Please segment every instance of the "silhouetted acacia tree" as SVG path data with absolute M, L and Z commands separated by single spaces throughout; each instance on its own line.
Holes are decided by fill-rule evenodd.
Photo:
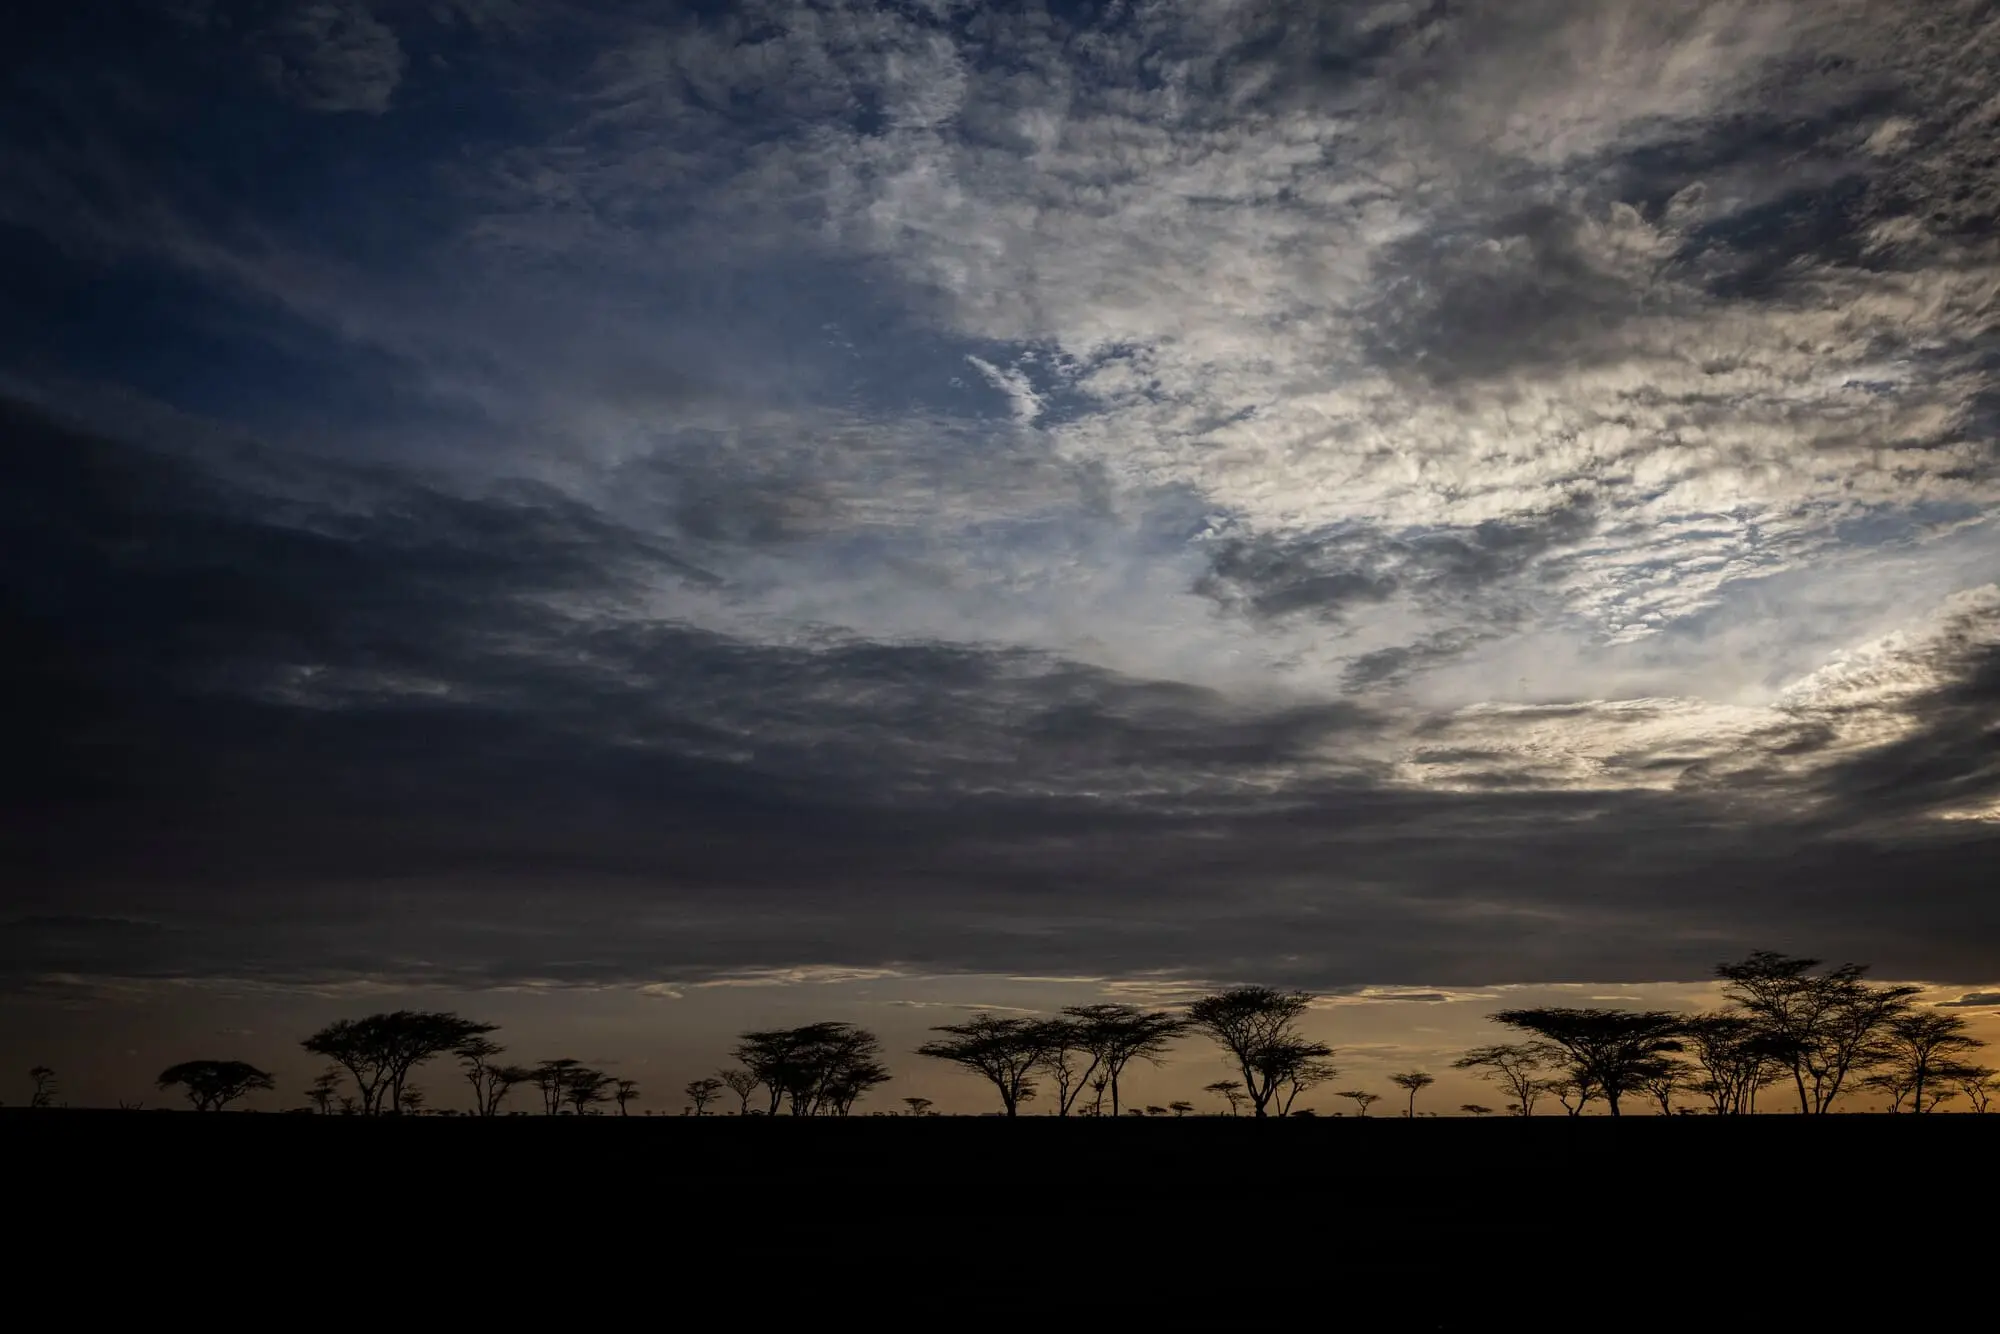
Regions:
M 931 1099 L 918 1096 L 909 1096 L 902 1099 L 903 1103 L 907 1106 L 909 1115 L 919 1117 L 925 1116 L 933 1104 Z
M 1562 1048 L 1570 1060 L 1570 1077 L 1579 1085 L 1579 1093 L 1594 1091 L 1604 1097 L 1612 1115 L 1619 1116 L 1621 1096 L 1640 1087 L 1645 1076 L 1657 1066 L 1661 1057 L 1682 1050 L 1680 1035 L 1685 1027 L 1683 1017 L 1665 1012 L 1549 1007 L 1504 1010 L 1488 1016 L 1495 1022 L 1533 1034 Z
M 1336 1096 L 1351 1100 L 1356 1104 L 1358 1116 L 1366 1117 L 1368 1113 L 1368 1108 L 1374 1103 L 1381 1100 L 1380 1095 L 1360 1090 L 1339 1091 Z
M 1686 1044 L 1700 1071 L 1690 1087 L 1710 1100 L 1711 1110 L 1717 1115 L 1746 1115 L 1754 1112 L 1757 1092 L 1788 1068 L 1776 1058 L 1777 1048 L 1760 1024 L 1749 1015 L 1724 1011 L 1694 1015 L 1685 1020 Z
M 534 1072 L 519 1066 L 495 1064 L 494 1059 L 506 1049 L 482 1036 L 473 1036 L 455 1046 L 452 1052 L 461 1060 L 462 1072 L 473 1092 L 473 1110 L 476 1117 L 498 1116 L 500 1107 L 513 1087 L 534 1079 Z
M 2000 1091 L 2000 1073 L 1991 1068 L 1977 1065 L 1961 1065 L 1954 1079 L 1958 1089 L 1967 1098 L 1976 1114 L 1984 1114 L 1988 1111 L 1996 1091 Z
M 828 1114 L 846 1115 L 858 1098 L 891 1077 L 879 1060 L 880 1042 L 873 1034 L 847 1023 L 823 1022 L 792 1029 L 745 1033 L 731 1054 L 770 1091 L 769 1113 L 776 1114 L 782 1104 L 795 1116 Z
M 408 1083 L 402 1091 L 400 1113 L 412 1115 L 420 1114 L 427 1100 L 421 1088 L 413 1083 Z
M 710 1102 L 714 1101 L 724 1087 L 720 1079 L 711 1077 L 692 1080 L 684 1089 L 696 1116 L 705 1115 L 705 1109 Z
M 1883 1073 L 1893 1089 L 1907 1090 L 1914 1112 L 1932 1111 L 1940 1092 L 1950 1091 L 1967 1064 L 1961 1059 L 1986 1045 L 1968 1031 L 1967 1023 L 1959 1016 L 1932 1009 L 1906 1011 L 1889 1020 L 1885 1026 L 1886 1056 Z M 1894 1099 L 1899 1105 L 1903 1095 L 1898 1091 Z
M 314 1079 L 306 1094 L 310 1102 L 319 1114 L 330 1114 L 339 1092 L 342 1075 L 338 1067 L 329 1067 Z
M 1232 1116 L 1240 1115 L 1240 1109 L 1246 1100 L 1239 1081 L 1221 1080 L 1204 1086 L 1204 1091 L 1214 1094 L 1224 1099 L 1228 1105 Z
M 1077 1042 L 1091 1057 L 1095 1074 L 1087 1074 L 1082 1082 L 1092 1089 L 1097 1100 L 1093 1110 L 1100 1112 L 1103 1095 L 1108 1091 L 1114 1116 L 1120 1112 L 1120 1083 L 1124 1069 L 1137 1058 L 1159 1066 L 1170 1043 L 1185 1031 L 1187 1022 L 1173 1015 L 1117 1004 L 1094 1004 L 1064 1008 L 1063 1017 L 1077 1026 Z
M 604 1072 L 587 1067 L 577 1066 L 567 1071 L 563 1078 L 562 1097 L 578 1116 L 588 1115 L 591 1106 L 610 1100 L 609 1087 L 615 1083 L 613 1077 Z
M 981 1012 L 963 1024 L 934 1026 L 931 1031 L 948 1035 L 917 1047 L 916 1054 L 955 1063 L 986 1078 L 999 1092 L 1007 1117 L 1017 1116 L 1019 1104 L 1034 1095 L 1033 1072 L 1042 1065 L 1046 1055 L 1044 1025 L 1019 1018 L 1002 1018 Z
M 273 1089 L 274 1081 L 270 1074 L 241 1061 L 196 1060 L 178 1063 L 165 1069 L 157 1078 L 157 1087 L 163 1091 L 179 1087 L 197 1111 L 218 1111 L 253 1091 Z
M 1067 1117 L 1102 1060 L 1083 1021 L 1065 1015 L 1054 1019 L 1032 1022 L 1034 1043 L 1041 1050 L 1037 1068 L 1046 1073 L 1054 1084 L 1057 1095 L 1056 1116 Z
M 56 1073 L 53 1068 L 43 1065 L 36 1065 L 28 1072 L 31 1084 L 30 1108 L 41 1109 L 49 1107 L 56 1092 Z
M 1573 1071 L 1547 1081 L 1544 1087 L 1557 1099 L 1568 1117 L 1580 1117 L 1590 1101 L 1596 1094 L 1595 1086 L 1590 1079 Z
M 1192 1103 L 1184 1100 L 1177 1100 L 1169 1103 L 1168 1108 L 1177 1118 L 1192 1112 L 1194 1108 Z
M 1265 1053 L 1262 1065 L 1275 1090 L 1271 1105 L 1274 1115 L 1289 1116 L 1296 1100 L 1301 1094 L 1336 1077 L 1340 1070 L 1329 1061 L 1317 1058 L 1313 1053 L 1329 1051 L 1318 1043 L 1277 1043 Z
M 1695 1083 L 1694 1071 L 1679 1062 L 1662 1059 L 1648 1065 L 1640 1072 L 1639 1085 L 1657 1103 L 1661 1115 L 1673 1115 L 1673 1100 L 1681 1091 L 1693 1088 Z
M 1460 1111 L 1475 1117 L 1483 1117 L 1493 1114 L 1494 1108 L 1472 1103 L 1461 1104 Z
M 734 1067 L 717 1072 L 720 1083 L 739 1098 L 739 1115 L 747 1115 L 749 1111 L 749 1099 L 762 1082 L 757 1075 L 744 1068 Z
M 1728 984 L 1724 994 L 1758 1025 L 1764 1045 L 1793 1075 L 1802 1113 L 1827 1114 L 1850 1075 L 1861 1075 L 1890 1058 L 1885 1034 L 1889 1022 L 1906 1012 L 1918 987 L 1880 986 L 1864 982 L 1864 965 L 1846 964 L 1817 973 L 1822 961 L 1758 950 L 1739 963 L 1718 965 L 1717 976 Z
M 545 1114 L 552 1116 L 559 1114 L 566 1097 L 570 1079 L 581 1073 L 588 1073 L 580 1061 L 573 1058 L 559 1058 L 542 1062 L 530 1070 L 529 1077 L 541 1095 Z
M 619 1116 L 624 1117 L 629 1115 L 628 1106 L 639 1095 L 639 1087 L 634 1079 L 623 1078 L 614 1080 L 611 1096 L 617 1107 Z M 719 1081 L 707 1081 L 719 1088 Z
M 1476 1071 L 1480 1077 L 1498 1085 L 1514 1099 L 1509 1109 L 1520 1116 L 1532 1116 L 1536 1101 L 1551 1090 L 1550 1072 L 1565 1059 L 1562 1049 L 1548 1043 L 1519 1043 L 1482 1046 L 1471 1050 L 1454 1062 L 1454 1068 Z
M 1408 1093 L 1409 1098 L 1406 1116 L 1414 1119 L 1415 1113 L 1414 1105 L 1417 1094 L 1423 1089 L 1435 1083 L 1435 1077 L 1424 1071 L 1410 1071 L 1390 1075 L 1391 1082 Z
M 494 1031 L 496 1026 L 467 1020 L 451 1012 L 402 1011 L 337 1021 L 302 1041 L 304 1049 L 343 1066 L 355 1083 L 364 1114 L 401 1111 L 402 1092 L 412 1070 L 433 1058 L 451 1052 L 469 1040 Z
M 1187 1026 L 1208 1036 L 1224 1048 L 1237 1063 L 1256 1118 L 1265 1117 L 1275 1095 L 1300 1063 L 1331 1057 L 1332 1048 L 1305 1040 L 1294 1025 L 1305 1011 L 1311 998 L 1304 992 L 1281 992 L 1267 987 L 1244 987 L 1200 998 L 1188 1007 Z

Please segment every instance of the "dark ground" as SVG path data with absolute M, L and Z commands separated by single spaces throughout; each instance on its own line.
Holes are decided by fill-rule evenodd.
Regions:
M 1839 1283 L 1848 1246 L 1864 1268 L 1903 1246 L 1937 1264 L 1962 1251 L 1979 1270 L 1993 1258 L 1984 1220 L 1995 1201 L 2000 1115 L 1581 1119 L 1058 1120 L 1050 1117 L 809 1120 L 668 1117 L 367 1119 L 271 1114 L 3 1110 L 0 1137 L 15 1198 L 77 1201 L 86 1217 L 152 1218 L 203 1236 L 212 1208 L 231 1214 L 231 1247 L 314 1236 L 323 1248 L 472 1234 L 505 1248 L 526 1220 L 539 1274 L 574 1274 L 644 1237 L 648 1254 L 723 1274 L 746 1264 L 865 1264 L 884 1281 L 1015 1283 L 1029 1260 L 1062 1269 L 1077 1256 L 1128 1274 L 1150 1300 L 1269 1284 L 1338 1286 L 1358 1312 L 1398 1291 L 1415 1304 L 1396 1330 L 1538 1328 L 1493 1312 L 1502 1292 L 1542 1309 L 1537 1283 L 1628 1286 L 1627 1301 L 1702 1270 L 1718 1281 L 1797 1249 L 1825 1282 Z M 1623 1329 L 1686 1328 L 1647 1297 L 1612 1323 Z M 1733 1311 L 1761 1309 L 1753 1289 Z

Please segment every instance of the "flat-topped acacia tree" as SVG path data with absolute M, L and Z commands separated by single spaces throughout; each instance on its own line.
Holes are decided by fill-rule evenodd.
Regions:
M 179 1063 L 168 1068 L 158 1076 L 157 1087 L 163 1090 L 179 1087 L 197 1111 L 219 1111 L 253 1091 L 268 1091 L 274 1087 L 273 1075 L 243 1061 L 194 1060 Z

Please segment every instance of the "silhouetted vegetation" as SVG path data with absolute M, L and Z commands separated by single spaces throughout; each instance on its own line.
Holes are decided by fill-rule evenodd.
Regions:
M 1514 1115 L 1531 1116 L 1538 1099 L 1551 1091 L 1555 1082 L 1548 1074 L 1562 1059 L 1562 1050 L 1549 1043 L 1492 1044 L 1473 1049 L 1454 1062 L 1454 1068 L 1475 1071 L 1481 1077 L 1498 1085 L 1514 1098 L 1508 1109 Z
M 693 1114 L 697 1116 L 705 1115 L 707 1106 L 717 1098 L 724 1086 L 719 1078 L 705 1077 L 692 1081 L 684 1087 L 684 1092 L 688 1099 Z
M 1435 1083 L 1435 1077 L 1424 1071 L 1410 1071 L 1390 1075 L 1390 1081 L 1407 1092 L 1409 1101 L 1405 1113 L 1406 1117 L 1414 1118 L 1416 1114 L 1415 1107 L 1416 1097 L 1421 1090 Z
M 247 1063 L 238 1061 L 196 1060 L 179 1063 L 166 1069 L 157 1077 L 157 1087 L 163 1091 L 179 1087 L 197 1111 L 219 1111 L 253 1091 L 273 1089 L 273 1076 Z
M 1281 1090 L 1292 1090 L 1279 1110 L 1281 1116 L 1304 1078 L 1319 1082 L 1333 1073 L 1317 1064 L 1334 1053 L 1326 1044 L 1306 1041 L 1295 1027 L 1312 998 L 1304 992 L 1282 992 L 1262 987 L 1247 987 L 1200 998 L 1189 1006 L 1187 1027 L 1210 1037 L 1236 1061 L 1255 1117 L 1266 1117 Z
M 403 1111 L 404 1090 L 411 1071 L 434 1058 L 452 1052 L 470 1040 L 496 1030 L 494 1025 L 475 1023 L 448 1012 L 400 1011 L 335 1022 L 302 1041 L 304 1049 L 335 1062 L 354 1080 L 363 1114 Z
M 1728 999 L 1755 1025 L 1759 1042 L 1792 1076 L 1803 1113 L 1827 1114 L 1852 1073 L 1867 1071 L 1889 1059 L 1888 1025 L 1907 1011 L 1917 988 L 1909 986 L 1876 986 L 1864 982 L 1864 965 L 1849 964 L 1822 970 L 1822 961 L 1757 951 L 1740 963 L 1719 966 L 1716 975 L 1727 983 Z
M 1529 1040 L 1474 1047 L 1452 1063 L 1507 1094 L 1506 1113 L 1529 1118 L 1550 1097 L 1574 1118 L 1599 1101 L 1617 1118 L 1634 1095 L 1646 1096 L 1661 1115 L 1743 1116 L 1756 1112 L 1760 1090 L 1789 1082 L 1803 1114 L 1823 1115 L 1854 1089 L 1879 1095 L 1890 1112 L 1925 1114 L 1957 1101 L 1977 1115 L 1991 1110 L 2000 1075 L 1971 1059 L 1983 1046 L 1960 1014 L 1914 1004 L 1917 987 L 1869 984 L 1863 967 L 1760 952 L 1716 969 L 1727 1004 L 1705 1013 L 1558 1007 L 1504 1009 L 1487 1016 Z M 1162 1065 L 1175 1039 L 1198 1033 L 1218 1046 L 1240 1076 L 1206 1083 L 1207 1115 L 1266 1118 L 1314 1115 L 1299 1099 L 1338 1076 L 1332 1049 L 1299 1031 L 1311 995 L 1252 986 L 1201 996 L 1179 1014 L 1115 1004 L 1073 1006 L 1046 1020 L 979 1013 L 961 1023 L 936 1026 L 916 1054 L 957 1065 L 989 1082 L 1009 1118 L 1051 1087 L 1051 1116 L 1191 1117 L 1203 1110 L 1186 1098 L 1124 1109 L 1119 1080 L 1135 1059 Z M 330 1023 L 300 1045 L 332 1062 L 303 1092 L 312 1112 L 364 1116 L 420 1114 L 428 1102 L 412 1073 L 442 1055 L 454 1056 L 471 1095 L 470 1116 L 499 1117 L 510 1091 L 526 1083 L 539 1091 L 543 1115 L 596 1116 L 608 1102 L 625 1118 L 642 1095 L 638 1082 L 562 1057 L 527 1066 L 504 1063 L 494 1027 L 449 1013 L 400 1010 Z M 738 1064 L 685 1084 L 688 1113 L 706 1118 L 725 1090 L 735 1095 L 737 1116 L 841 1117 L 891 1077 L 874 1034 L 842 1021 L 744 1033 L 731 1052 Z M 273 1076 L 243 1061 L 193 1060 L 163 1070 L 157 1086 L 181 1091 L 197 1111 L 220 1111 L 274 1085 Z M 1437 1077 L 1413 1069 L 1384 1076 L 1406 1095 L 1403 1119 L 1419 1118 L 1418 1097 Z M 31 1068 L 30 1108 L 52 1106 L 57 1088 L 52 1067 Z M 1337 1092 L 1364 1119 L 1381 1094 L 1354 1086 Z M 904 1096 L 905 1116 L 933 1115 L 931 1098 Z M 1466 1101 L 1457 1111 L 1474 1119 L 1494 1115 L 1493 1107 Z
M 1683 1049 L 1680 1038 L 1684 1023 L 1681 1017 L 1663 1012 L 1640 1012 L 1562 1007 L 1502 1010 L 1490 1016 L 1495 1022 L 1529 1032 L 1563 1050 L 1570 1062 L 1565 1088 L 1556 1090 L 1568 1106 L 1572 1095 L 1579 1111 L 1589 1096 L 1603 1097 L 1612 1116 L 1621 1115 L 1621 1099 L 1658 1071 L 1667 1056 Z
M 873 1034 L 844 1022 L 824 1022 L 798 1028 L 745 1034 L 732 1055 L 769 1091 L 767 1114 L 776 1114 L 783 1103 L 794 1116 L 848 1115 L 856 1100 L 891 1077 L 880 1061 L 880 1043 Z

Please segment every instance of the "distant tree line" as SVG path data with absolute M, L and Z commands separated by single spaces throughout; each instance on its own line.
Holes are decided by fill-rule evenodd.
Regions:
M 1559 1007 L 1504 1009 L 1489 1017 L 1522 1039 L 1468 1050 L 1453 1066 L 1493 1083 L 1511 1115 L 1527 1117 L 1551 1099 L 1573 1118 L 1597 1101 L 1615 1118 L 1635 1098 L 1670 1113 L 1752 1114 L 1768 1089 L 1809 1115 L 1825 1115 L 1842 1095 L 1862 1091 L 1883 1096 L 1892 1112 L 1929 1113 L 1957 1097 L 1984 1114 L 1997 1090 L 1995 1071 L 1970 1059 L 1983 1046 L 1959 1016 L 1915 1005 L 1916 987 L 1870 983 L 1865 968 L 1761 951 L 1716 969 L 1726 1005 L 1704 1014 Z M 1120 1081 L 1135 1061 L 1159 1066 L 1176 1040 L 1199 1035 L 1219 1047 L 1235 1075 L 1204 1086 L 1235 1117 L 1311 1116 L 1298 1099 L 1339 1076 L 1331 1047 L 1304 1037 L 1297 1025 L 1313 999 L 1308 993 L 1249 985 L 1203 996 L 1177 1014 L 1111 1003 L 1071 1006 L 1046 1019 L 977 1014 L 962 1023 L 939 1025 L 915 1053 L 971 1071 L 993 1087 L 1005 1117 L 1042 1098 L 1055 1116 L 1190 1115 L 1192 1102 L 1124 1108 Z M 418 1068 L 449 1057 L 470 1089 L 472 1116 L 499 1116 L 516 1088 L 534 1088 L 543 1114 L 598 1115 L 607 1103 L 625 1116 L 640 1086 L 567 1057 L 525 1066 L 506 1062 L 492 1026 L 445 1012 L 400 1010 L 330 1023 L 301 1044 L 330 1063 L 304 1093 L 313 1110 L 325 1114 L 392 1116 L 422 1112 L 428 1098 L 413 1077 Z M 875 1034 L 842 1021 L 744 1033 L 730 1053 L 736 1064 L 685 1085 L 686 1114 L 705 1116 L 727 1091 L 738 1115 L 847 1116 L 864 1096 L 892 1079 Z M 273 1089 L 273 1075 L 241 1061 L 193 1060 L 170 1066 L 156 1080 L 160 1090 L 178 1090 L 197 1111 L 220 1111 L 252 1092 Z M 1409 1119 L 1434 1075 L 1413 1069 L 1391 1075 Z M 34 1067 L 30 1107 L 50 1107 L 57 1089 L 54 1069 Z M 1337 1091 L 1363 1118 L 1382 1095 L 1354 1087 Z M 931 1115 L 930 1099 L 905 1096 L 906 1115 Z M 1460 1112 L 1483 1117 L 1495 1109 L 1466 1102 Z

